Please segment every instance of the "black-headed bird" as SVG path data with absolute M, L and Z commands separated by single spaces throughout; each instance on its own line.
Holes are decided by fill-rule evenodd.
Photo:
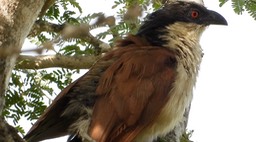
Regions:
M 115 50 L 109 52 L 96 62 L 87 73 L 65 88 L 56 98 L 32 127 L 25 137 L 28 142 L 34 142 L 46 139 L 58 137 L 66 135 L 72 135 L 67 141 L 85 142 L 86 140 L 100 142 L 151 142 L 159 136 L 163 136 L 170 132 L 181 119 L 192 98 L 192 93 L 196 80 L 203 53 L 199 43 L 200 38 L 202 33 L 206 27 L 212 24 L 227 25 L 225 18 L 216 12 L 207 9 L 203 6 L 192 2 L 185 2 L 179 1 L 166 4 L 160 9 L 147 16 L 143 24 L 135 35 L 129 35 L 116 43 Z

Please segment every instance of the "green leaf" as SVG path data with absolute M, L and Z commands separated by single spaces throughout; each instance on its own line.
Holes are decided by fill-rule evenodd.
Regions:
M 243 0 L 232 0 L 232 6 L 234 10 L 234 12 L 238 14 L 242 14 L 242 13 L 244 10 L 245 1 Z
M 256 20 L 256 1 L 251 0 L 247 0 L 249 1 L 246 1 L 245 6 L 246 10 L 250 15 L 251 16 Z
M 50 7 L 46 13 L 45 16 L 51 20 L 58 19 L 60 15 L 60 11 L 59 6 L 56 2 L 55 4 L 52 4 L 54 5 Z
M 218 5 L 221 7 L 229 0 L 219 0 L 220 4 Z
M 82 8 L 81 8 L 79 3 L 77 2 L 75 1 L 77 0 L 69 0 L 70 3 L 73 7 L 78 9 L 81 14 L 82 12 Z

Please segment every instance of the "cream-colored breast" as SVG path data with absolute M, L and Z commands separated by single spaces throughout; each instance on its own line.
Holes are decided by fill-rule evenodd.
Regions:
M 177 23 L 167 27 L 171 32 L 167 36 L 163 36 L 168 42 L 166 46 L 172 50 L 177 52 L 176 58 L 178 62 L 176 70 L 177 74 L 173 87 L 169 93 L 170 98 L 162 110 L 160 114 L 151 126 L 148 127 L 136 137 L 136 142 L 151 142 L 159 136 L 163 136 L 170 132 L 182 119 L 186 108 L 188 107 L 192 99 L 193 93 L 193 88 L 195 84 L 197 75 L 201 61 L 202 57 L 202 50 L 199 44 L 199 40 L 202 30 L 203 32 L 204 27 L 197 27 L 197 25 L 193 24 L 190 25 L 182 23 Z
M 185 109 L 186 108 L 187 108 L 191 101 L 192 97 L 193 86 L 194 86 L 196 78 L 196 74 L 192 76 L 189 76 L 183 66 L 184 65 L 178 65 L 177 70 L 178 73 L 175 81 L 173 89 L 169 92 L 170 98 L 169 100 L 158 117 L 156 121 L 154 121 L 154 124 L 147 128 L 137 136 L 135 141 L 138 142 L 148 142 L 152 141 L 158 137 L 159 136 L 163 136 L 167 134 L 169 132 L 179 123 L 183 116 Z

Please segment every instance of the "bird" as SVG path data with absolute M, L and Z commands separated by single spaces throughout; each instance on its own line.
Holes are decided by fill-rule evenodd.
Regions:
M 192 93 L 194 88 L 202 59 L 203 51 L 200 45 L 200 38 L 205 29 L 210 25 L 228 25 L 226 19 L 220 14 L 194 2 L 181 1 L 167 3 L 161 8 L 148 15 L 138 30 L 136 34 L 130 34 L 115 43 L 115 48 L 107 53 L 92 66 L 89 71 L 61 91 L 24 137 L 29 142 L 34 142 L 66 135 L 70 135 L 67 142 L 83 142 L 87 141 L 100 142 L 151 142 L 160 136 L 164 136 L 174 128 L 181 120 L 185 110 L 189 105 L 193 97 Z

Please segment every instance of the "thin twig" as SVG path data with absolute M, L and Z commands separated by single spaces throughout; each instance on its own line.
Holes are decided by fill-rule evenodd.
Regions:
M 42 55 L 36 56 L 20 55 L 17 60 L 16 67 L 16 68 L 23 69 L 42 69 L 46 68 L 59 67 L 73 69 L 87 69 L 91 67 L 100 56 L 89 55 L 85 56 L 68 56 L 60 55 L 56 54 L 58 55 Z

